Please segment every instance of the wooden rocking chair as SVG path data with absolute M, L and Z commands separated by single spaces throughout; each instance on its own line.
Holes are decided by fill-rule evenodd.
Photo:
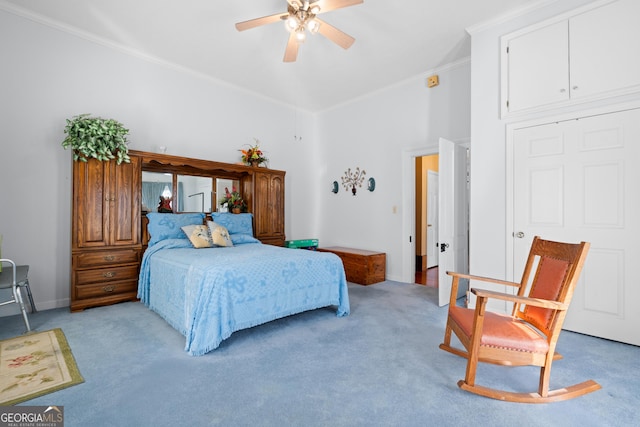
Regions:
M 451 272 L 447 272 L 453 279 L 448 316 L 443 343 L 440 348 L 467 359 L 466 378 L 458 382 L 458 386 L 464 390 L 495 399 L 526 403 L 543 403 L 571 399 L 602 388 L 599 384 L 592 380 L 564 388 L 548 391 L 552 361 L 563 357 L 555 352 L 556 346 L 572 295 L 589 248 L 589 243 L 571 244 L 543 240 L 536 236 L 533 241 L 521 281 L 517 283 Z M 540 366 L 540 378 L 537 392 L 523 393 L 504 391 L 476 385 L 475 380 L 478 362 L 512 366 Z M 516 295 L 477 289 L 470 289 L 477 298 L 475 310 L 456 306 L 457 289 L 461 278 L 517 287 Z M 514 304 L 512 316 L 486 311 L 487 298 L 497 298 Z M 467 351 L 451 347 L 451 334 L 452 330 Z M 535 268 L 535 273 L 531 282 L 530 277 Z

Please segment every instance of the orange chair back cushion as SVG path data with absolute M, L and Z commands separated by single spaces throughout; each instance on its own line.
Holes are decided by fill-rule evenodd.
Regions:
M 543 257 L 540 261 L 536 275 L 529 294 L 530 297 L 535 298 L 558 301 L 562 287 L 569 269 L 569 263 L 564 260 L 559 260 L 547 257 Z M 548 329 L 553 317 L 554 311 L 538 307 L 528 306 L 525 308 L 523 318 L 537 327 L 543 329 Z

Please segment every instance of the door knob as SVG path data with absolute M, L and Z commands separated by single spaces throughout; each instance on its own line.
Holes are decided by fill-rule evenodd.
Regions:
M 520 231 L 515 233 L 514 232 L 514 237 L 520 238 L 524 238 L 525 234 L 525 233 Z
M 448 243 L 441 243 L 440 246 L 440 252 L 445 252 L 446 248 L 450 247 Z

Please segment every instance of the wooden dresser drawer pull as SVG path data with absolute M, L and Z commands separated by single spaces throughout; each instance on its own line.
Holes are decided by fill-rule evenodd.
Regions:
M 105 292 L 113 292 L 115 290 L 115 286 L 111 285 L 112 286 L 105 286 L 101 289 Z
M 105 272 L 104 274 L 103 272 L 103 277 L 107 278 L 111 278 L 115 277 L 116 273 L 114 272 Z
M 117 258 L 115 256 L 111 255 L 107 255 L 102 258 L 106 261 L 113 261 Z

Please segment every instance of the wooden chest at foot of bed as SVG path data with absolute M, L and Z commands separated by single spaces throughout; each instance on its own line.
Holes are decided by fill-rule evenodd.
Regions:
M 316 249 L 319 251 L 330 252 L 335 254 L 340 257 L 343 263 L 347 279 L 347 281 L 364 285 L 368 285 L 384 281 L 386 272 L 386 254 L 372 251 L 342 247 L 326 247 Z

